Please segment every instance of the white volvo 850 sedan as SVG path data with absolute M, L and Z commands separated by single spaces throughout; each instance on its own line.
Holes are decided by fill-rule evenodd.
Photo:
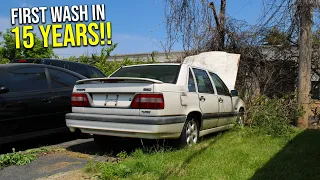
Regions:
M 149 139 L 179 139 L 182 144 L 191 145 L 197 143 L 200 137 L 207 134 L 231 128 L 236 121 L 243 123 L 243 115 L 245 108 L 243 101 L 238 97 L 238 93 L 235 89 L 230 91 L 218 75 L 205 69 L 184 64 L 162 63 L 157 64 L 146 64 L 121 67 L 108 78 L 98 78 L 79 80 L 74 87 L 72 97 L 72 113 L 66 114 L 66 124 L 72 132 L 79 130 L 83 133 L 93 134 L 96 142 L 105 143 L 98 139 L 104 136 L 110 136 L 127 137 Z

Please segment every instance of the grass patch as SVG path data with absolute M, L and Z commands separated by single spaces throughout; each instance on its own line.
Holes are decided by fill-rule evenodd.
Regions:
M 254 130 L 245 128 L 231 131 L 218 135 L 206 140 L 191 148 L 186 148 L 178 150 L 166 150 L 154 152 L 145 152 L 144 150 L 138 149 L 128 156 L 121 152 L 122 159 L 119 163 L 109 162 L 102 163 L 100 162 L 89 162 L 86 168 L 86 172 L 98 173 L 101 179 L 198 179 L 273 179 L 277 177 L 285 179 L 301 179 L 301 175 L 296 178 L 290 175 L 295 166 L 298 172 L 301 172 L 299 164 L 301 164 L 301 158 L 295 159 L 298 154 L 311 151 L 309 147 L 307 148 L 306 142 L 311 143 L 310 138 L 304 134 L 308 131 L 296 130 L 289 136 L 283 137 L 276 137 L 253 132 Z M 319 152 L 320 142 L 315 145 L 313 145 L 311 149 L 314 150 L 313 155 Z M 306 161 L 316 158 L 318 163 L 320 160 L 319 156 L 307 156 Z M 307 167 L 320 166 L 314 160 L 314 164 L 311 164 Z M 285 170 L 286 172 L 277 173 L 277 168 Z M 275 162 L 276 165 L 270 164 L 275 159 L 281 159 Z M 320 132 L 316 132 L 317 137 L 320 138 Z M 283 178 L 282 175 L 287 176 Z
M 15 152 L 15 150 L 13 147 L 13 152 L 11 153 L 4 154 L 0 155 L 0 169 L 2 169 L 5 167 L 7 167 L 13 165 L 25 165 L 31 162 L 36 159 L 37 156 L 42 153 L 48 152 L 52 149 L 45 147 L 40 147 L 42 148 L 32 149 L 28 150 L 24 152 Z

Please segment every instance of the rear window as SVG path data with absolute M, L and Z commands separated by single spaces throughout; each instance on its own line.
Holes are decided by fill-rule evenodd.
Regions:
M 88 74 L 89 78 L 97 78 L 106 77 L 104 74 L 95 68 L 91 67 L 87 67 L 88 71 Z
M 125 67 L 120 69 L 110 76 L 111 77 L 127 77 L 146 78 L 159 80 L 165 83 L 172 83 L 172 84 L 176 83 L 177 79 L 180 69 L 181 65 L 144 65 L 142 66 L 137 66 Z

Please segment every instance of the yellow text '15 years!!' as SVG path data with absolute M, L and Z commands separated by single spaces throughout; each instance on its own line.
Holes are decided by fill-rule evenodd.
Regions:
M 111 22 L 99 22 L 101 23 L 91 22 L 93 23 L 86 24 L 80 23 L 72 25 L 73 24 L 59 24 L 39 25 L 38 27 L 43 40 L 43 47 L 49 47 L 49 44 L 51 44 L 53 48 L 66 47 L 70 46 L 73 47 L 89 46 L 103 45 L 107 44 L 110 45 L 112 44 L 111 37 Z M 21 39 L 25 48 L 33 48 L 34 44 L 34 38 L 35 34 L 30 31 L 33 31 L 33 26 L 24 26 L 20 27 L 18 26 L 11 30 L 15 34 L 16 46 L 17 49 L 21 48 Z M 22 28 L 22 38 L 20 38 L 20 28 Z

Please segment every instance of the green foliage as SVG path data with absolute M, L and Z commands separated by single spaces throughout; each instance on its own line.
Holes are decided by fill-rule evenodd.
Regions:
M 156 62 L 155 57 L 155 52 L 152 53 L 151 57 L 145 60 L 137 58 L 138 59 L 131 59 L 127 58 L 127 57 L 122 60 L 119 60 L 115 59 L 112 61 L 108 60 L 109 57 L 112 52 L 117 47 L 117 43 L 107 48 L 101 48 L 103 49 L 99 52 L 101 53 L 92 54 L 90 58 L 89 56 L 84 54 L 80 56 L 77 58 L 73 56 L 66 60 L 73 61 L 77 61 L 77 62 L 89 64 L 95 66 L 108 76 L 118 69 L 123 66 L 133 65 L 142 64 L 147 64 L 154 63 Z
M 112 74 L 112 73 L 118 69 L 123 66 L 135 65 L 140 64 L 146 64 L 155 63 L 155 61 L 150 59 L 149 59 L 146 61 L 139 59 L 133 59 L 125 58 L 121 61 L 116 61 L 118 60 L 110 61 L 101 61 L 95 64 L 95 66 L 101 70 L 108 76 Z
M 119 162 L 119 163 L 108 162 L 104 163 L 98 162 L 89 162 L 87 165 L 85 170 L 86 172 L 95 173 L 99 172 L 99 173 L 98 177 L 101 179 L 110 180 L 123 178 L 127 178 L 133 175 L 134 174 L 145 174 L 148 172 L 152 171 L 152 169 L 145 162 L 131 159 L 131 160 Z
M 267 33 L 263 40 L 265 43 L 265 45 L 288 45 L 289 43 L 289 41 L 288 41 L 286 33 L 280 31 L 278 28 L 274 27 L 270 29 Z
M 302 115 L 302 111 L 298 107 L 295 96 L 290 95 L 280 98 L 269 98 L 265 96 L 261 96 L 255 97 L 247 107 L 247 123 L 253 128 L 257 129 L 258 132 L 274 136 L 284 136 L 291 133 L 293 129 L 292 126 L 297 121 L 298 117 Z
M 43 41 L 37 37 L 35 33 L 34 34 L 34 45 L 33 47 L 29 49 L 23 48 L 22 51 L 22 58 L 52 58 L 54 56 L 54 52 L 52 47 L 50 44 L 48 48 L 43 47 Z
M 122 160 L 128 157 L 128 153 L 127 155 L 126 151 L 121 151 L 121 152 L 117 154 L 117 158 L 118 157 Z
M 24 153 L 20 152 L 15 152 L 15 150 L 13 147 L 13 152 L 11 153 L 4 154 L 0 155 L 0 169 L 1 169 L 8 166 L 15 165 L 25 165 L 31 162 L 35 159 L 36 159 L 37 155 L 38 154 L 40 153 L 49 151 L 49 149 L 47 148 L 32 149 L 25 152 Z
M 16 49 L 15 37 L 11 34 L 10 29 L 6 29 L 8 30 L 4 33 L 1 33 L 3 40 L 0 44 L 1 44 L 0 53 L 1 58 L 6 58 L 11 60 L 12 59 L 21 58 L 22 56 L 22 49 Z
M 16 43 L 14 35 L 11 33 L 11 29 L 7 29 L 6 33 L 1 33 L 3 40 L 0 44 L 1 44 L 0 51 L 0 57 L 3 58 L 9 59 L 9 60 L 21 58 L 50 58 L 54 56 L 54 52 L 52 47 L 50 46 L 47 48 L 43 47 L 43 41 L 41 40 L 34 33 L 34 43 L 35 43 L 33 48 L 27 49 L 22 46 L 21 47 L 20 49 L 16 49 Z
M 10 62 L 9 60 L 5 58 L 1 58 L 0 60 L 0 64 L 6 64 Z
M 16 152 L 14 148 L 12 149 L 13 151 L 14 152 L 0 155 L 0 169 L 1 169 L 8 166 L 15 165 L 25 165 L 31 162 L 36 159 L 37 155 L 40 153 L 46 152 L 50 151 L 50 149 L 45 147 L 41 147 L 43 148 L 33 149 L 28 150 L 25 152 Z
M 203 139 L 200 143 L 195 146 L 171 151 L 159 151 L 152 153 L 147 153 L 140 149 L 136 150 L 123 160 L 118 162 L 89 162 L 85 171 L 97 173 L 100 179 L 178 179 L 250 179 L 254 174 L 271 160 L 290 142 L 301 132 L 296 132 L 292 133 L 290 138 L 277 137 L 273 137 L 262 134 L 253 134 L 252 128 L 245 127 L 243 130 L 231 131 L 224 133 L 219 133 L 218 135 Z M 301 159 L 294 158 L 302 152 L 296 150 L 297 145 L 304 142 L 306 144 L 307 138 L 295 143 L 296 145 L 292 147 L 289 154 L 282 154 L 283 160 L 290 160 L 290 163 L 295 166 L 301 164 Z M 296 169 L 286 165 L 285 161 L 276 161 L 275 164 L 280 163 L 277 167 L 272 169 L 283 168 L 295 171 Z M 311 152 L 309 160 L 313 158 L 316 166 L 316 160 Z M 313 152 L 318 148 L 318 142 L 317 146 L 312 148 Z M 310 149 L 307 146 L 302 149 Z M 267 178 L 259 178 L 262 179 L 269 179 Z M 279 172 L 281 175 L 283 172 Z

